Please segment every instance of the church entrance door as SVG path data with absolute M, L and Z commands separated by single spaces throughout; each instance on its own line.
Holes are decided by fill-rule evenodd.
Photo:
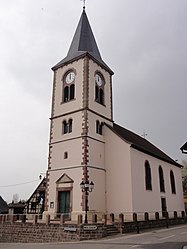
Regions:
M 58 194 L 58 214 L 64 214 L 66 218 L 69 218 L 70 216 L 70 191 L 59 191 Z

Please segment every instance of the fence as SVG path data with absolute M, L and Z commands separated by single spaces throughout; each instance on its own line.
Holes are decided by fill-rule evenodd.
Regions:
M 73 222 L 66 219 L 67 215 L 61 214 L 59 219 L 52 220 L 49 214 L 42 218 L 38 215 L 36 215 L 28 216 L 24 214 L 18 215 L 0 215 L 0 242 L 53 242 L 79 240 L 98 239 L 109 235 L 108 230 L 109 225 L 116 232 L 120 233 L 135 232 L 139 233 L 145 229 L 163 227 L 167 227 L 179 224 L 185 224 L 187 220 L 186 214 L 184 211 L 180 212 L 175 211 L 173 212 L 167 212 L 163 213 L 159 212 L 151 213 L 137 213 L 103 214 L 102 219 L 98 219 L 98 215 L 93 213 L 89 220 L 89 224 L 84 224 L 84 218 L 82 214 L 78 215 L 77 220 Z

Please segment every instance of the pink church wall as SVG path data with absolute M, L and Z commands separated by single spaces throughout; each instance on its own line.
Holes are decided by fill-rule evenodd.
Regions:
M 131 148 L 132 168 L 132 179 L 133 179 L 132 183 L 133 203 L 133 212 L 150 212 L 161 211 L 161 198 L 166 198 L 167 208 L 168 211 L 179 211 L 184 210 L 183 196 L 182 192 L 181 181 L 181 169 L 177 167 L 163 161 Z M 145 167 L 144 165 L 146 160 L 148 160 L 151 168 L 152 182 L 152 190 L 146 190 L 145 183 Z M 160 193 L 159 176 L 158 169 L 161 164 L 164 173 L 165 187 L 165 193 Z M 170 173 L 171 168 L 172 169 L 175 177 L 176 194 L 171 194 Z
M 105 157 L 106 179 L 106 190 L 107 188 L 106 197 L 106 208 L 108 213 L 112 212 L 116 213 L 123 212 L 132 212 L 132 188 L 131 169 L 130 164 L 131 166 L 130 155 L 130 145 L 126 143 L 112 132 L 109 128 L 105 127 L 104 131 L 105 137 Z

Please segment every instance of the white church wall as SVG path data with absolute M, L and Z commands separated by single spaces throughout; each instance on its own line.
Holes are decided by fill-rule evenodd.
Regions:
M 54 104 L 54 115 L 56 116 L 60 115 L 64 113 L 68 113 L 75 110 L 82 108 L 82 103 L 83 79 L 83 58 L 79 60 L 74 62 L 70 64 L 66 65 L 61 68 L 57 69 L 56 73 L 54 74 L 55 80 L 54 92 L 55 100 L 53 104 Z M 71 69 L 76 69 L 75 88 L 75 99 L 71 101 L 64 103 L 63 102 L 63 87 L 62 89 L 63 84 L 62 79 L 65 73 Z
M 89 142 L 89 149 L 88 147 L 89 155 L 89 161 L 88 165 L 92 168 L 88 168 L 89 176 L 89 180 L 94 182 L 94 189 L 90 196 L 90 201 L 89 203 L 91 210 L 96 210 L 99 212 L 105 212 L 106 209 L 105 204 L 105 193 L 106 189 L 105 180 L 105 171 L 104 169 L 105 165 L 104 142 L 100 142 L 97 140 L 89 138 L 88 140 Z M 101 134 L 100 137 L 102 137 Z
M 63 168 L 79 166 L 81 165 L 82 155 L 82 140 L 80 137 L 79 139 L 67 140 L 69 141 L 54 144 L 52 148 L 51 147 L 51 152 L 50 156 L 51 156 L 50 160 L 50 164 L 52 167 L 52 169 L 56 169 Z M 64 153 L 67 152 L 68 154 L 68 156 L 66 160 L 64 157 Z
M 105 156 L 106 178 L 106 194 L 107 212 L 109 213 L 113 212 L 114 213 L 127 213 L 132 211 L 132 180 L 131 171 L 130 164 L 131 166 L 130 155 L 130 145 L 125 142 L 109 129 L 105 125 L 104 129 L 105 143 Z
M 107 120 L 106 119 L 95 114 L 91 112 L 88 112 L 88 127 L 89 127 L 88 131 L 88 135 L 95 139 L 100 140 L 98 141 L 103 141 L 104 143 L 104 136 L 97 133 L 96 132 L 96 123 L 97 119 L 100 123 L 104 123 L 104 122 L 109 124 L 112 125 L 112 122 Z
M 92 192 L 92 193 L 89 194 L 89 210 L 91 211 L 95 211 L 100 213 L 100 217 L 98 218 L 101 218 L 101 213 L 105 213 L 106 211 L 106 204 L 105 193 L 106 189 L 105 178 L 105 171 L 100 169 L 93 168 L 89 168 L 89 180 L 94 182 L 94 188 Z
M 71 208 L 73 215 L 81 212 L 82 193 L 80 188 L 80 184 L 82 177 L 82 167 L 77 168 L 71 169 L 70 169 L 54 171 L 49 172 L 50 176 L 50 186 L 49 190 L 48 201 L 49 205 L 48 212 L 49 213 L 54 216 L 58 211 L 58 206 L 57 208 L 58 202 L 57 187 L 56 183 L 59 178 L 64 174 L 67 174 L 73 181 L 73 183 L 62 184 L 61 190 L 64 190 L 72 188 L 71 195 L 70 193 L 71 204 Z M 51 203 L 54 203 L 54 206 L 50 206 Z
M 80 137 L 80 135 L 82 131 L 82 112 L 77 112 L 66 116 L 60 117 L 56 119 L 53 120 L 52 137 L 51 142 L 55 142 L 69 139 L 73 138 Z M 70 133 L 63 134 L 63 121 L 69 122 L 68 121 L 70 120 L 68 119 L 72 119 L 72 132 Z
M 111 117 L 111 91 L 110 74 L 93 61 L 91 60 L 89 60 L 89 101 L 89 108 L 102 115 L 110 119 Z M 102 105 L 96 102 L 95 99 L 95 72 L 97 71 L 101 72 L 105 79 L 104 94 L 104 105 Z
M 184 206 L 183 202 L 180 175 L 181 175 L 180 171 L 181 169 L 177 167 L 156 158 L 148 155 L 132 148 L 131 149 L 132 174 L 132 180 L 133 178 L 132 184 L 133 208 L 133 212 L 151 212 L 162 211 L 161 204 L 161 198 L 166 198 L 167 211 L 178 211 L 184 210 Z M 151 168 L 152 184 L 152 190 L 146 190 L 145 181 L 145 161 L 148 160 Z M 160 192 L 159 177 L 159 167 L 161 164 L 163 171 L 164 175 L 165 187 L 165 192 Z M 172 168 L 175 178 L 176 194 L 171 194 L 170 171 Z
M 132 176 L 133 182 L 132 180 L 133 198 L 133 212 L 151 212 L 160 211 L 161 209 L 161 201 L 159 195 L 159 182 L 157 168 L 157 160 L 156 163 L 154 158 L 146 154 L 140 152 L 132 148 L 131 147 L 131 152 L 132 172 Z M 152 190 L 146 190 L 145 181 L 145 162 L 147 159 L 149 163 L 151 168 L 152 182 Z
M 166 180 L 166 194 L 168 209 L 168 211 L 174 211 L 172 210 L 179 211 L 184 210 L 184 203 L 183 194 L 182 183 L 181 168 L 167 164 L 167 167 L 165 167 L 165 172 L 164 172 Z M 170 178 L 170 173 L 171 169 L 173 171 L 175 179 L 176 193 L 177 194 L 172 194 Z
M 90 138 L 88 139 L 89 143 L 89 149 L 88 147 L 89 155 L 89 165 L 93 167 L 100 168 L 104 169 L 105 161 L 104 146 L 105 146 L 104 142 L 100 142 Z

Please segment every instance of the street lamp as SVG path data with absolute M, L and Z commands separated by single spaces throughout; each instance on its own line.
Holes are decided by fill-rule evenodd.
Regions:
M 90 191 L 91 193 L 94 187 L 94 183 L 91 181 L 90 183 L 87 179 L 87 181 L 83 181 L 80 183 L 80 187 L 83 193 L 84 191 L 85 193 L 85 219 L 84 223 L 86 223 L 87 225 L 88 221 L 87 217 L 88 209 L 88 196 Z

